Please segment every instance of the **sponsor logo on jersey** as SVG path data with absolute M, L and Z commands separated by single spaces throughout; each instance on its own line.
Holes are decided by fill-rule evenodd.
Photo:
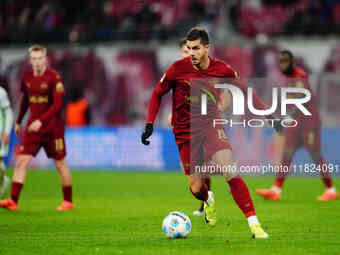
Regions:
M 191 85 L 190 81 L 186 80 L 183 80 L 183 82 L 189 86 L 191 86 Z
M 48 96 L 31 96 L 29 99 L 30 102 L 33 103 L 48 103 Z

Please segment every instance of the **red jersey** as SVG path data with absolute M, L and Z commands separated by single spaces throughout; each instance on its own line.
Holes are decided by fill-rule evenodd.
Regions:
M 311 92 L 311 100 L 303 105 L 308 109 L 308 110 L 311 114 L 311 116 L 306 116 L 300 111 L 298 111 L 298 115 L 294 118 L 300 121 L 312 121 L 316 123 L 321 123 L 320 119 L 320 115 L 318 110 L 316 106 L 316 100 L 314 95 L 313 94 L 308 81 L 308 76 L 307 74 L 302 68 L 295 66 L 291 75 L 285 75 L 286 79 L 287 79 L 286 84 L 285 82 L 286 87 L 305 88 Z M 293 97 L 298 96 L 293 94 Z
M 61 78 L 57 71 L 51 68 L 46 68 L 45 72 L 40 76 L 34 76 L 32 69 L 23 73 L 21 83 L 21 91 L 23 94 L 19 114 L 17 119 L 17 123 L 20 124 L 28 108 L 30 109 L 30 115 L 28 125 L 35 120 L 39 119 L 43 123 L 38 133 L 51 133 L 56 129 L 64 128 L 64 122 L 61 116 L 62 102 L 62 98 L 65 92 Z
M 209 124 L 212 128 L 212 120 L 208 123 L 206 120 L 214 118 L 220 118 L 216 102 L 218 99 L 218 94 L 215 98 L 215 102 L 208 102 L 206 116 L 201 114 L 200 100 L 198 104 L 194 99 L 195 95 L 195 91 L 193 94 L 193 87 L 204 83 L 199 90 L 206 88 L 211 85 L 210 91 L 215 95 L 219 93 L 220 91 L 214 89 L 212 84 L 207 81 L 219 78 L 239 78 L 235 70 L 227 64 L 219 60 L 210 57 L 210 63 L 207 69 L 196 69 L 192 64 L 190 57 L 186 57 L 173 63 L 167 70 L 155 88 L 151 97 L 148 112 L 147 122 L 152 123 L 154 122 L 159 109 L 162 96 L 171 90 L 172 90 L 172 102 L 173 100 L 172 113 L 173 131 L 175 135 L 182 133 L 189 133 L 193 131 L 193 127 L 205 128 Z M 267 109 L 267 108 L 258 97 L 256 93 L 254 93 L 254 104 L 259 109 Z M 246 93 L 247 87 L 240 82 L 233 85 L 236 85 Z

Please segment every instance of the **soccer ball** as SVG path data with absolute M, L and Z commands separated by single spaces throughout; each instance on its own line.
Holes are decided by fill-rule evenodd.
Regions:
M 163 231 L 167 237 L 172 238 L 182 238 L 188 236 L 191 230 L 191 223 L 190 219 L 187 215 L 182 212 L 180 212 L 174 211 L 176 212 L 171 212 L 165 217 L 163 221 L 162 226 Z

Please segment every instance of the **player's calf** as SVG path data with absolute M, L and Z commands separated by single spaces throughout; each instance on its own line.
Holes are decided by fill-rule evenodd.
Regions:
M 63 201 L 62 205 L 58 206 L 57 210 L 61 211 L 74 209 L 74 205 L 72 201 L 72 177 L 70 171 L 67 166 L 64 158 L 62 159 L 56 159 L 54 160 L 56 168 L 60 176 L 62 185 L 62 189 L 63 197 L 64 201 Z
M 194 196 L 199 200 L 203 201 L 204 203 L 204 211 L 205 219 L 206 223 L 210 226 L 215 226 L 216 222 L 216 215 L 215 202 L 213 192 L 209 191 L 207 186 L 205 183 L 204 179 L 198 177 L 188 176 L 188 178 L 190 185 L 190 190 L 193 195 Z

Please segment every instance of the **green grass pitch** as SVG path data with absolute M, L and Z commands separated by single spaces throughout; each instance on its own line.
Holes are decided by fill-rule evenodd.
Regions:
M 58 212 L 54 209 L 62 202 L 59 179 L 55 171 L 30 171 L 22 193 L 18 213 L 0 209 L 0 254 L 10 255 L 45 254 L 51 255 L 82 254 L 90 255 L 95 254 L 155 254 L 159 255 L 174 254 L 215 254 L 259 255 L 274 254 L 340 254 L 340 201 L 322 203 L 316 202 L 316 196 L 322 193 L 324 188 L 319 179 L 290 178 L 286 183 L 282 202 L 267 201 L 255 195 L 254 190 L 259 187 L 269 187 L 273 180 L 268 178 L 250 178 L 246 180 L 248 184 L 254 200 L 258 216 L 270 236 L 269 240 L 256 240 L 252 239 L 245 219 L 234 202 L 223 179 L 215 177 L 212 181 L 212 188 L 215 193 L 218 220 L 215 228 L 210 228 L 204 224 L 202 217 L 192 216 L 192 211 L 198 208 L 199 202 L 195 200 L 189 192 L 185 176 L 181 173 L 149 172 L 129 172 L 73 171 L 75 211 Z M 161 229 L 161 223 L 167 213 L 176 210 L 183 211 L 189 215 L 193 225 L 191 234 L 185 239 L 171 240 L 166 238 Z M 340 189 L 340 181 L 335 179 L 335 183 Z

